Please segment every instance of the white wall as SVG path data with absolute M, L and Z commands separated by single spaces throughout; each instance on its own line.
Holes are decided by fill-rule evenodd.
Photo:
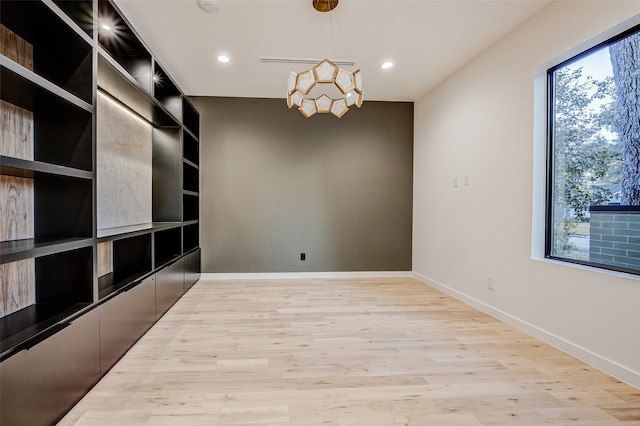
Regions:
M 555 345 L 595 366 L 640 388 L 640 279 L 620 274 L 605 273 L 532 258 L 532 215 L 534 192 L 534 69 L 640 13 L 640 1 L 556 1 L 464 67 L 417 102 L 415 108 L 413 269 L 416 277 Z M 495 277 L 495 291 L 487 288 L 488 276 Z M 460 187 L 451 186 L 454 175 L 460 179 Z M 469 176 L 469 186 L 464 186 L 464 176 Z

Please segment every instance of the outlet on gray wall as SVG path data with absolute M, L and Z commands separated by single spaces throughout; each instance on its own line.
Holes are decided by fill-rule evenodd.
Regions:
M 200 163 L 201 240 L 203 272 L 217 273 L 332 271 L 411 271 L 413 131 L 413 103 L 366 102 L 361 109 L 354 109 L 340 119 L 327 115 L 316 115 L 307 120 L 296 111 L 287 109 L 285 101 L 280 99 L 259 99 L 196 97 L 194 101 L 201 116 Z M 301 261 L 301 248 L 312 255 Z

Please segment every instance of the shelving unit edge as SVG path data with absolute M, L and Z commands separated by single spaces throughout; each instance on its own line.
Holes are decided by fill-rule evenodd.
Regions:
M 0 111 L 4 131 L 15 132 L 0 143 L 0 197 L 13 197 L 15 210 L 0 212 L 0 277 L 5 291 L 0 299 L 0 360 L 2 371 L 0 378 L 0 424 L 51 424 L 58 420 L 110 367 L 200 276 L 199 220 L 199 195 L 194 186 L 199 174 L 199 114 L 112 0 L 2 0 L 0 18 L 0 71 L 2 79 Z M 144 118 L 152 128 L 150 171 L 157 184 L 150 190 L 161 203 L 151 207 L 152 215 L 146 223 L 100 229 L 98 214 L 101 153 L 98 144 L 98 130 L 103 124 L 98 118 L 98 95 L 99 89 Z M 98 25 L 102 10 L 113 12 L 133 39 L 132 50 L 119 52 L 105 40 Z M 156 70 L 164 80 L 164 87 L 156 86 L 153 80 Z M 53 397 L 46 390 L 63 388 L 70 391 Z

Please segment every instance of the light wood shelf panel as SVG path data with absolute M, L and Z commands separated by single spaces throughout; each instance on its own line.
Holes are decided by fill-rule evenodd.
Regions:
M 16 312 L 35 303 L 35 259 L 26 259 L 0 265 L 0 318 Z

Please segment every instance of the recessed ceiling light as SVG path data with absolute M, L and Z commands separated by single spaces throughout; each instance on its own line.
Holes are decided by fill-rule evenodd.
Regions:
M 107 30 L 111 30 L 111 26 L 110 26 L 106 24 L 103 24 L 101 25 L 102 29 Z
M 394 66 L 395 65 L 391 62 L 386 62 L 381 65 L 381 68 L 386 69 L 388 69 Z
M 221 55 L 217 57 L 217 58 L 219 62 L 226 63 L 230 61 L 230 58 L 224 55 Z

